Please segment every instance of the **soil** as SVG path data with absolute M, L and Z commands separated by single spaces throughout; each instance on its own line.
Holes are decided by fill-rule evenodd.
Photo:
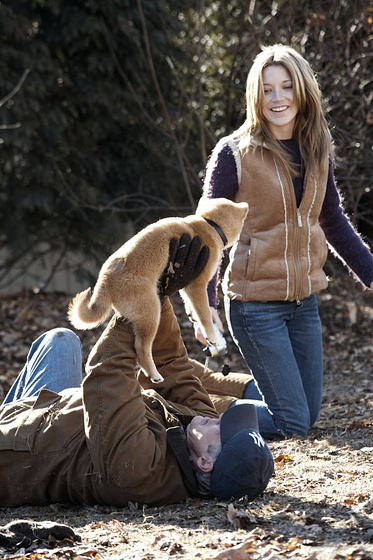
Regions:
M 373 421 L 371 413 L 373 398 L 373 334 L 372 330 L 373 302 L 372 292 L 364 291 L 344 272 L 319 296 L 320 312 L 323 321 L 325 362 L 325 387 L 321 417 L 306 438 L 269 442 L 276 464 L 276 472 L 263 496 L 250 504 L 244 499 L 229 503 L 192 499 L 184 503 L 165 507 L 149 508 L 131 503 L 125 508 L 71 506 L 62 504 L 40 507 L 0 508 L 0 526 L 16 519 L 26 519 L 36 521 L 53 521 L 69 525 L 81 538 L 80 542 L 50 538 L 35 542 L 27 548 L 8 550 L 0 547 L 0 558 L 99 560 L 110 559 L 160 560 L 174 558 L 178 560 L 218 560 L 275 559 L 362 560 L 373 559 Z M 0 399 L 7 390 L 24 363 L 30 343 L 45 330 L 57 326 L 67 326 L 66 307 L 70 297 L 64 294 L 47 294 L 26 292 L 0 297 Z M 204 357 L 184 313 L 178 297 L 173 300 L 189 355 L 203 361 Z M 228 362 L 235 371 L 248 371 L 229 338 Z M 85 357 L 100 334 L 99 330 L 81 333 Z M 211 363 L 216 367 L 223 365 L 217 361 Z

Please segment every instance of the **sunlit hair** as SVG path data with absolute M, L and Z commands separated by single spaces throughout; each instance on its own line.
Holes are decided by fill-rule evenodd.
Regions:
M 288 46 L 278 44 L 265 48 L 256 57 L 248 75 L 246 89 L 246 107 L 247 115 L 246 120 L 240 128 L 236 131 L 239 137 L 239 145 L 241 149 L 246 147 L 254 140 L 259 141 L 260 145 L 264 144 L 281 158 L 293 176 L 294 172 L 289 157 L 271 131 L 264 116 L 262 107 L 264 95 L 263 74 L 264 68 L 274 65 L 282 65 L 288 72 L 292 81 L 294 99 L 298 109 L 294 127 L 293 136 L 298 143 L 305 166 L 313 172 L 320 168 L 324 170 L 327 165 L 328 155 L 333 153 L 331 137 L 322 108 L 322 95 L 315 75 L 308 62 L 294 49 Z

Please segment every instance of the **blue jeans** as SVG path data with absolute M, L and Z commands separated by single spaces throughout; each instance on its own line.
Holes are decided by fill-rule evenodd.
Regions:
M 322 333 L 316 296 L 314 294 L 299 302 L 243 302 L 225 299 L 227 321 L 232 336 L 254 377 L 254 382 L 249 383 L 244 394 L 244 398 L 263 399 L 268 407 L 257 408 L 260 430 L 264 438 L 271 439 L 283 436 L 305 435 L 310 427 L 318 418 L 322 399 L 323 371 L 323 358 Z
M 20 399 L 38 395 L 41 389 L 45 388 L 58 393 L 65 389 L 80 386 L 82 379 L 82 353 L 80 340 L 71 330 L 64 328 L 56 328 L 45 333 L 32 343 L 25 365 L 7 394 L 3 403 L 4 404 Z

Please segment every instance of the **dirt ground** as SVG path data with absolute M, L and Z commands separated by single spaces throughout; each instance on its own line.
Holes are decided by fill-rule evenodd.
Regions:
M 0 547 L 0 558 L 41 560 L 45 559 L 98 560 L 111 559 L 160 560 L 174 558 L 178 560 L 237 560 L 256 559 L 271 560 L 293 558 L 325 560 L 373 560 L 373 421 L 371 412 L 373 400 L 373 334 L 372 330 L 373 302 L 372 294 L 361 289 L 344 273 L 319 298 L 324 334 L 325 362 L 325 389 L 321 417 L 306 439 L 293 439 L 269 444 L 275 458 L 276 472 L 263 496 L 249 504 L 244 499 L 229 503 L 191 499 L 186 503 L 166 507 L 150 508 L 131 503 L 125 508 L 71 506 L 60 504 L 42 507 L 0 508 L 0 527 L 15 519 L 50 520 L 69 525 L 82 539 L 76 543 L 70 540 L 58 541 L 51 538 L 35 543 L 28 548 L 8 551 Z M 21 368 L 32 340 L 48 328 L 67 325 L 66 306 L 70 298 L 62 294 L 44 294 L 22 293 L 0 298 L 0 398 Z M 201 349 L 194 340 L 192 330 L 182 311 L 178 298 L 174 302 L 186 344 L 191 356 L 203 360 Z M 242 371 L 246 369 L 233 344 L 230 340 L 227 360 L 233 369 Z M 101 331 L 79 332 L 86 355 Z M 216 360 L 215 367 L 223 365 Z

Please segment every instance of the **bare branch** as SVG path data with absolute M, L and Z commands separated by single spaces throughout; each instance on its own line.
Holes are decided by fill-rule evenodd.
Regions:
M 158 80 L 154 65 L 150 47 L 149 37 L 147 31 L 146 23 L 141 0 L 137 0 L 137 4 L 138 8 L 143 31 L 146 52 L 149 66 L 154 85 L 156 89 L 158 97 L 162 110 L 175 145 L 180 167 L 184 181 L 189 200 L 193 209 L 195 207 L 195 203 L 184 164 L 184 159 L 187 160 L 185 152 L 180 144 L 174 131 L 174 127 L 169 114 Z
M 0 130 L 6 130 L 17 129 L 21 127 L 21 123 L 13 123 L 15 124 L 4 125 L 0 125 Z
M 30 72 L 30 69 L 27 68 L 23 73 L 20 79 L 17 84 L 10 93 L 0 100 L 0 107 L 1 107 L 5 104 L 13 97 L 19 92 L 26 78 Z
M 116 68 L 118 73 L 135 100 L 139 107 L 147 122 L 148 122 L 154 127 L 154 123 L 152 118 L 145 108 L 143 104 L 131 82 L 127 76 L 120 63 L 116 54 L 112 39 L 110 35 L 106 24 L 103 18 L 101 18 L 101 23 L 105 39 L 107 45 L 114 64 Z M 165 131 L 161 131 L 168 137 L 170 136 Z M 160 130 L 159 126 L 157 129 Z

